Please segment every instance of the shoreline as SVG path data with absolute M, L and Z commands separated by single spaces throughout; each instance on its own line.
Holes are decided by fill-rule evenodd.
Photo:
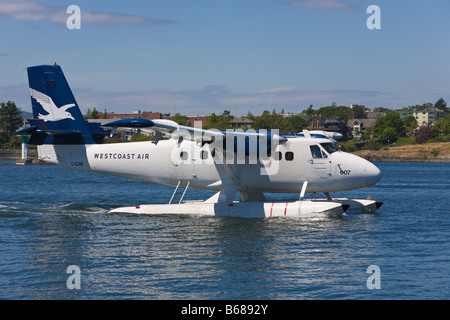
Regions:
M 387 150 L 379 150 L 375 151 L 369 150 L 359 150 L 351 153 L 372 162 L 418 162 L 441 163 L 450 163 L 450 142 L 442 142 L 440 143 L 429 143 L 421 145 L 392 146 Z M 0 149 L 0 160 L 21 160 L 21 149 Z M 30 149 L 28 152 L 28 160 L 33 164 L 46 164 L 45 162 L 39 161 L 37 151 L 36 149 Z
M 392 146 L 388 149 L 375 151 L 369 150 L 361 150 L 353 152 L 352 153 L 365 159 L 372 162 L 418 162 L 441 163 L 450 163 L 450 142 L 442 142 L 438 143 L 430 143 L 418 145 Z

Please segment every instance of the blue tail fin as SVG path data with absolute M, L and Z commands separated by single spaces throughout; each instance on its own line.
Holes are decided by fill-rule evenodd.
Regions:
M 36 130 L 35 137 L 31 134 L 30 143 L 37 141 L 35 144 L 95 144 L 94 140 L 84 119 L 76 101 L 63 73 L 59 65 L 41 65 L 27 68 L 34 120 L 36 119 Z

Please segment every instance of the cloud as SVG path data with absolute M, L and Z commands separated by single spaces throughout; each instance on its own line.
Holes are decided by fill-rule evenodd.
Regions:
M 358 11 L 358 8 L 352 5 L 340 0 L 288 0 L 284 4 L 291 7 L 295 7 L 304 9 L 325 10 L 333 10 L 354 11 Z
M 38 22 L 42 21 L 65 25 L 69 16 L 67 12 L 67 7 L 51 6 L 40 4 L 30 0 L 0 0 L 0 15 L 6 16 L 16 20 L 19 20 L 29 22 Z M 87 11 L 81 8 L 81 18 L 82 24 L 121 25 L 155 25 L 168 24 L 174 22 L 174 21 L 163 19 L 157 19 L 139 15 L 121 14 L 112 13 Z
M 275 88 L 267 89 L 260 92 L 262 93 L 273 93 L 289 91 L 293 89 L 292 87 L 281 87 L 279 88 Z
M 392 107 L 392 101 L 397 99 L 396 95 L 378 91 L 348 90 L 298 90 L 290 88 L 279 88 L 269 89 L 257 92 L 235 92 L 224 86 L 214 85 L 191 91 L 181 91 L 166 89 L 157 89 L 127 92 L 102 92 L 89 89 L 73 89 L 74 94 L 80 106 L 84 110 L 94 107 L 102 111 L 106 108 L 108 112 L 126 113 L 136 110 L 146 111 L 179 113 L 189 115 L 203 115 L 213 113 L 221 113 L 226 109 L 236 116 L 246 115 L 248 111 L 258 114 L 265 110 L 275 109 L 279 111 L 283 108 L 290 112 L 300 112 L 311 104 L 317 107 L 327 106 L 335 102 L 339 105 L 363 104 L 370 108 L 379 106 Z
M 9 100 L 15 102 L 18 107 L 25 111 L 31 112 L 31 102 L 29 93 L 30 91 L 27 83 L 21 83 L 23 84 L 10 85 L 0 86 L 0 102 L 5 102 Z
M 429 95 L 423 93 L 414 95 L 410 93 L 392 93 L 370 90 L 298 90 L 291 88 L 276 88 L 255 92 L 236 92 L 224 86 L 216 85 L 211 85 L 195 90 L 175 90 L 162 88 L 134 91 L 116 91 L 112 92 L 76 87 L 72 87 L 73 93 L 83 113 L 94 107 L 101 112 L 105 109 L 109 112 L 122 113 L 130 113 L 134 110 L 149 111 L 174 114 L 178 112 L 189 116 L 198 115 L 207 115 L 213 113 L 220 114 L 225 110 L 230 110 L 233 115 L 237 116 L 246 115 L 248 110 L 257 116 L 265 110 L 271 111 L 275 109 L 279 111 L 284 108 L 286 112 L 300 112 L 312 104 L 316 108 L 331 105 L 334 101 L 338 105 L 362 104 L 370 108 L 380 107 L 399 108 L 404 106 L 417 104 L 417 101 L 430 101 Z M 14 101 L 22 110 L 31 112 L 31 102 L 29 94 L 28 84 L 24 83 L 19 85 L 0 86 L 0 102 L 9 100 Z M 433 101 L 444 95 L 440 93 Z

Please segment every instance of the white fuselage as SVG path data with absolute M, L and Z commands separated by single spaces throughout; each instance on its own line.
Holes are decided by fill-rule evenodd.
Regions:
M 110 144 L 72 145 L 44 145 L 38 147 L 40 158 L 69 168 L 118 176 L 167 185 L 177 185 L 178 181 L 190 182 L 190 188 L 218 191 L 233 183 L 239 184 L 238 191 L 294 193 L 300 192 L 304 181 L 308 180 L 307 192 L 331 192 L 349 190 L 371 186 L 380 180 L 380 171 L 371 163 L 359 157 L 335 149 L 326 151 L 324 145 L 332 143 L 328 139 L 306 138 L 291 138 L 276 147 L 270 157 L 256 161 L 244 156 L 236 156 L 236 153 L 228 152 L 225 159 L 217 156 L 210 144 L 202 146 L 190 140 L 185 140 L 180 143 L 176 139 L 162 140 L 156 144 L 151 142 L 137 142 Z M 217 164 L 217 159 L 224 162 L 229 164 Z M 216 159 L 216 163 L 212 159 L 212 152 Z

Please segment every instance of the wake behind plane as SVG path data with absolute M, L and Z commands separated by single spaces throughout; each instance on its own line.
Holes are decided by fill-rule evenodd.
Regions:
M 321 131 L 307 131 L 294 135 L 280 135 L 277 131 L 253 130 L 206 130 L 196 126 L 190 127 L 180 125 L 171 120 L 125 119 L 112 122 L 103 126 L 113 128 L 112 133 L 119 127 L 137 129 L 150 132 L 155 137 L 154 141 L 102 144 L 105 132 L 94 125 L 86 123 L 60 66 L 56 65 L 41 65 L 27 68 L 34 119 L 29 119 L 30 127 L 20 131 L 15 134 L 30 136 L 29 143 L 36 145 L 40 159 L 68 168 L 117 176 L 149 182 L 174 186 L 174 193 L 166 204 L 140 204 L 114 209 L 109 212 L 144 214 L 195 214 L 246 217 L 306 216 L 319 213 L 332 214 L 341 214 L 348 209 L 364 212 L 374 212 L 382 203 L 371 199 L 331 199 L 330 192 L 346 191 L 372 186 L 380 180 L 380 170 L 367 160 L 339 150 L 335 144 L 340 134 Z M 217 191 L 210 199 L 196 201 L 184 201 L 184 196 L 188 189 Z M 295 201 L 267 201 L 263 193 L 289 193 L 298 195 Z M 304 198 L 307 193 L 324 193 L 326 198 L 313 200 Z

